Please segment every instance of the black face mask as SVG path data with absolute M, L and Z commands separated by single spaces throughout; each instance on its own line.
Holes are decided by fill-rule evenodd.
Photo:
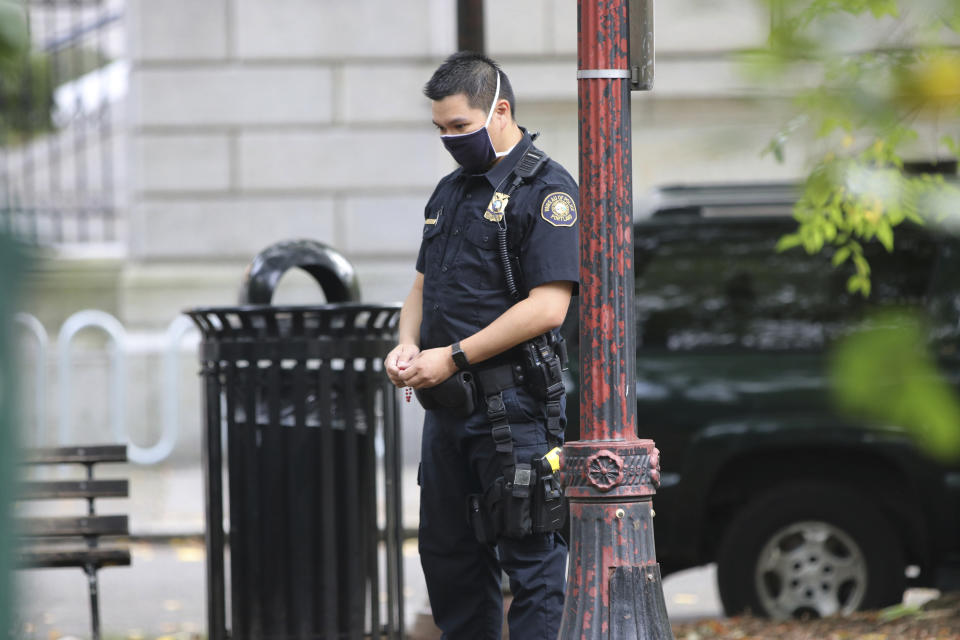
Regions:
M 494 99 L 489 111 L 485 124 L 478 130 L 464 134 L 446 135 L 441 136 L 441 140 L 448 151 L 457 162 L 469 173 L 479 173 L 485 170 L 494 162 L 498 155 L 492 142 L 487 128 L 492 118 L 495 106 L 499 97 L 500 79 L 498 70 L 497 75 L 497 86 Z

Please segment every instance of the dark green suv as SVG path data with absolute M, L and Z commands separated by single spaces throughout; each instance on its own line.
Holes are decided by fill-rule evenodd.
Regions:
M 960 241 L 919 227 L 899 227 L 892 255 L 878 245 L 866 249 L 873 268 L 873 293 L 868 301 L 846 290 L 847 271 L 831 267 L 829 252 L 811 257 L 800 249 L 777 253 L 777 240 L 797 226 L 789 214 L 798 192 L 791 184 L 663 188 L 641 203 L 635 225 L 638 435 L 654 439 L 662 454 L 662 485 L 654 499 L 656 551 L 665 573 L 717 561 L 720 597 L 728 615 L 747 610 L 772 617 L 821 616 L 898 603 L 907 584 L 956 587 L 960 560 L 960 463 L 946 467 L 922 455 L 897 425 L 860 425 L 838 414 L 831 399 L 827 371 L 831 344 L 854 329 L 873 309 L 896 306 L 923 310 L 931 327 L 930 343 L 943 373 L 960 389 Z M 568 439 L 579 435 L 577 391 L 570 396 Z M 570 371 L 574 390 L 578 357 L 573 347 Z M 565 327 L 570 344 L 576 343 L 576 322 Z

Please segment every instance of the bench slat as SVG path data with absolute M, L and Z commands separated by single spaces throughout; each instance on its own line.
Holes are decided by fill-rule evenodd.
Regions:
M 18 519 L 20 533 L 25 536 L 46 537 L 69 536 L 128 535 L 128 515 L 110 515 L 108 516 L 51 517 L 22 518 Z
M 79 481 L 27 481 L 20 483 L 17 495 L 17 500 L 50 500 L 76 498 L 95 498 L 128 497 L 128 480 L 81 480 Z
M 48 550 L 44 549 L 22 549 L 16 555 L 15 562 L 17 568 L 46 568 L 83 567 L 90 563 L 98 568 L 109 566 L 129 566 L 131 562 L 131 555 L 129 549 L 113 548 L 78 548 L 72 549 Z
M 97 445 L 93 446 L 80 446 L 28 449 L 23 452 L 22 463 L 36 465 L 66 463 L 92 463 L 115 462 L 127 462 L 127 456 L 126 445 Z

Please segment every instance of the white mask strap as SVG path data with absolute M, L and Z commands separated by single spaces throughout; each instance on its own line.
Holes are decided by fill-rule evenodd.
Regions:
M 486 120 L 485 127 L 489 125 L 491 121 L 494 110 L 499 98 L 500 82 L 500 73 L 497 69 L 497 80 L 495 96 L 492 103 Z

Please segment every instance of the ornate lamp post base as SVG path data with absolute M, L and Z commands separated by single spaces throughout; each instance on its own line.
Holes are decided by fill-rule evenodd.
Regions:
M 626 639 L 661 640 L 672 637 L 663 596 L 659 568 L 655 560 L 652 497 L 659 482 L 659 453 L 650 439 L 618 442 L 589 441 L 571 442 L 564 447 L 563 471 L 570 505 L 572 543 L 564 611 L 560 637 L 567 639 Z

